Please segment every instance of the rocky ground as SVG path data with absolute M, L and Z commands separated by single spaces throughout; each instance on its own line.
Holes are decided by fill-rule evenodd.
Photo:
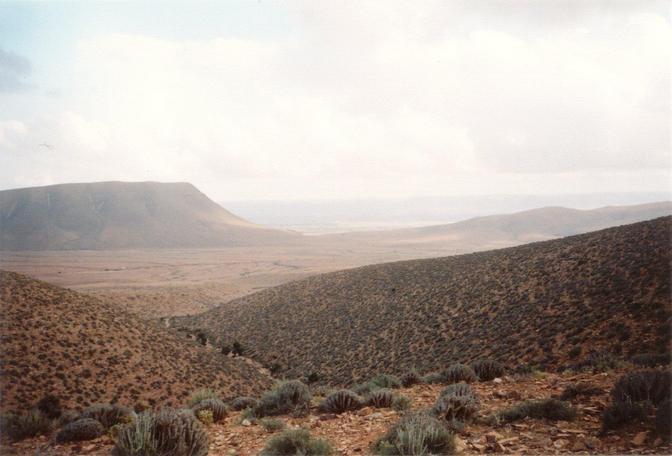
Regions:
M 551 374 L 543 373 L 521 377 L 505 377 L 498 381 L 473 384 L 480 397 L 481 408 L 476 422 L 468 425 L 458 438 L 458 451 L 464 454 L 501 453 L 506 454 L 551 454 L 572 453 L 595 454 L 672 454 L 672 447 L 655 435 L 650 423 L 638 423 L 618 431 L 601 435 L 600 414 L 609 402 L 609 391 L 623 371 L 592 374 Z M 331 441 L 337 455 L 361 455 L 370 453 L 370 446 L 402 413 L 393 410 L 364 408 L 355 412 L 338 415 L 319 414 L 315 409 L 305 418 L 280 417 L 288 427 L 308 427 L 313 435 Z M 591 397 L 580 397 L 572 402 L 578 410 L 578 417 L 572 422 L 552 422 L 528 419 L 508 425 L 492 426 L 486 424 L 485 418 L 494 412 L 525 399 L 539 399 L 561 394 L 566 386 L 576 382 L 584 382 L 601 389 L 601 393 Z M 224 423 L 209 426 L 211 456 L 241 456 L 258 454 L 272 434 L 257 424 L 240 421 L 240 412 L 231 412 Z M 113 444 L 108 437 L 73 445 L 50 445 L 48 437 L 16 443 L 1 450 L 0 454 L 33 455 L 110 455 Z M 443 385 L 419 385 L 399 391 L 412 399 L 412 410 L 427 408 L 433 404 Z

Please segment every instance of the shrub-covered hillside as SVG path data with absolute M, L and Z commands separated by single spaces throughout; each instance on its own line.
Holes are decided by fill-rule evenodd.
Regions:
M 280 375 L 317 379 L 334 384 L 356 382 L 382 369 L 399 375 L 413 368 L 423 372 L 442 369 L 452 361 L 468 362 L 483 357 L 494 358 L 512 369 L 521 363 L 551 368 L 610 362 L 612 355 L 625 357 L 646 352 L 660 353 L 668 350 L 670 314 L 670 233 L 672 218 L 668 217 L 551 241 L 468 255 L 376 265 L 316 276 L 249 295 L 194 317 L 175 319 L 174 326 L 204 333 L 213 343 L 229 346 L 236 340 L 247 353 Z
M 55 395 L 66 407 L 81 408 L 99 402 L 112 402 L 131 406 L 160 404 L 164 406 L 182 402 L 195 388 L 213 388 L 225 397 L 256 393 L 267 387 L 272 381 L 251 364 L 238 359 L 232 359 L 177 336 L 168 331 L 87 296 L 14 273 L 0 271 L 0 395 L 3 409 L 24 410 L 31 407 L 45 395 Z

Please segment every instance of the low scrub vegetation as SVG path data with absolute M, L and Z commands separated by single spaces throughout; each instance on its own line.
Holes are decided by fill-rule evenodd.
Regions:
M 211 412 L 211 417 L 213 422 L 217 423 L 222 421 L 226 418 L 227 414 L 227 408 L 225 404 L 220 399 L 209 398 L 201 401 L 192 407 L 194 414 L 198 417 L 200 412 L 207 411 Z
M 669 365 L 672 361 L 670 353 L 645 353 L 641 354 L 638 354 L 631 357 L 630 360 L 632 363 L 639 366 L 652 368 L 660 366 L 665 366 Z
M 243 410 L 249 408 L 255 408 L 258 404 L 258 400 L 254 398 L 245 396 L 235 398 L 230 405 L 232 410 L 237 411 Z
M 423 456 L 428 455 L 446 455 L 454 453 L 455 447 L 454 435 L 441 421 L 425 413 L 414 413 L 402 417 L 399 422 L 391 427 L 384 436 L 374 443 L 372 450 L 374 454 L 385 455 Z
M 188 403 L 188 407 L 193 407 L 202 401 L 208 399 L 220 399 L 218 394 L 214 391 L 210 389 L 200 389 L 193 392 L 189 398 Z
M 642 370 L 628 373 L 619 378 L 611 391 L 612 404 L 604 410 L 602 417 L 602 431 L 614 430 L 632 423 L 645 420 L 652 409 L 657 407 L 663 423 L 667 412 L 662 409 L 669 406 L 672 384 L 672 372 L 668 370 Z M 658 427 L 658 417 L 655 425 Z
M 462 428 L 465 423 L 471 421 L 475 416 L 479 408 L 479 402 L 477 396 L 466 383 L 459 383 L 450 385 L 441 392 L 434 405 L 431 410 L 431 414 L 444 421 L 450 428 L 458 430 Z
M 508 423 L 518 421 L 526 418 L 541 419 L 545 419 L 553 421 L 563 420 L 567 421 L 575 419 L 576 414 L 576 410 L 567 403 L 556 399 L 543 399 L 539 400 L 531 400 L 522 402 L 507 408 L 497 413 L 494 418 L 495 423 Z
M 133 419 L 134 413 L 131 409 L 119 405 L 105 404 L 95 404 L 85 409 L 78 418 L 85 419 L 87 418 L 97 420 L 106 430 L 118 424 L 129 423 Z
M 49 433 L 51 429 L 51 420 L 38 410 L 32 410 L 25 413 L 19 414 L 10 413 L 2 416 L 0 419 L 0 437 L 15 441 L 21 440 L 39 435 L 43 435 Z
M 617 402 L 609 405 L 602 413 L 602 430 L 607 431 L 617 429 L 625 425 L 636 422 L 645 420 L 648 414 L 646 406 L 638 403 L 622 402 Z
M 368 406 L 379 408 L 388 408 L 392 407 L 393 402 L 397 396 L 393 390 L 386 388 L 382 388 L 373 391 L 366 396 L 365 401 Z
M 308 411 L 311 403 L 312 395 L 308 386 L 297 380 L 292 380 L 279 383 L 276 387 L 262 396 L 257 405 L 253 410 L 256 417 L 260 417 L 290 413 L 296 416 L 304 416 Z
M 155 413 L 147 412 L 140 414 L 138 418 L 118 431 L 116 438 L 114 451 L 116 456 L 205 456 L 208 452 L 208 435 L 203 425 L 198 421 L 190 410 L 163 409 Z
M 330 444 L 324 440 L 313 438 L 307 429 L 299 429 L 295 430 L 289 430 L 270 438 L 265 447 L 261 452 L 261 456 L 294 456 L 298 455 L 305 456 L 326 456 L 332 454 L 332 449 Z
M 418 373 L 414 370 L 412 370 L 402 375 L 400 378 L 401 383 L 403 387 L 407 388 L 422 382 L 422 379 Z
M 336 392 L 326 397 L 319 407 L 320 411 L 339 414 L 348 411 L 356 410 L 362 407 L 364 402 L 355 392 L 345 389 Z
M 626 374 L 618 380 L 611 392 L 612 399 L 616 402 L 648 402 L 657 405 L 670 398 L 670 390 L 672 387 L 672 372 L 668 371 L 654 370 L 645 370 Z
M 268 432 L 274 432 L 285 429 L 286 425 L 284 421 L 278 418 L 264 418 L 259 420 L 259 424 Z
M 105 427 L 98 421 L 91 418 L 80 418 L 62 427 L 56 436 L 56 441 L 60 443 L 83 441 L 95 439 L 105 433 Z
M 446 370 L 442 372 L 442 379 L 444 383 L 455 383 L 464 382 L 469 383 L 473 382 L 477 380 L 476 374 L 472 368 L 464 364 L 456 363 L 449 366 Z
M 603 393 L 603 390 L 588 383 L 583 383 L 573 383 L 567 386 L 563 391 L 559 398 L 564 401 L 572 400 L 578 397 L 588 397 L 598 395 Z
M 471 364 L 471 367 L 477 376 L 479 381 L 490 381 L 498 377 L 502 377 L 504 374 L 504 366 L 500 363 L 494 360 L 490 359 L 480 359 Z

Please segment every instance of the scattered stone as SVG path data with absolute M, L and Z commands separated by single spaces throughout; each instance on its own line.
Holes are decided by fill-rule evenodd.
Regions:
M 642 446 L 645 442 L 647 438 L 648 432 L 644 431 L 639 433 L 632 439 L 632 443 L 636 446 Z
M 503 382 L 502 378 L 494 378 L 493 382 L 497 384 L 499 384 L 503 383 Z
M 561 449 L 566 447 L 569 443 L 569 441 L 561 438 L 562 439 L 558 439 L 553 442 L 553 446 L 558 449 Z
M 490 431 L 492 432 L 488 432 L 485 436 L 486 440 L 486 442 L 491 443 L 495 443 L 504 438 L 503 437 L 502 435 L 494 431 Z
M 581 440 L 576 440 L 573 445 L 572 447 L 572 451 L 586 451 L 588 448 L 585 443 Z
M 455 436 L 454 443 L 455 441 L 455 452 L 457 453 L 461 453 L 465 451 L 467 447 L 467 446 L 464 440 L 458 436 Z
M 586 446 L 590 449 L 595 449 L 600 448 L 601 444 L 600 440 L 594 437 L 587 437 L 584 442 Z
M 376 412 L 367 416 L 366 419 L 370 420 L 379 419 L 383 418 L 384 414 L 380 412 Z
M 241 423 L 242 426 L 251 426 L 251 422 L 247 419 L 244 419 Z

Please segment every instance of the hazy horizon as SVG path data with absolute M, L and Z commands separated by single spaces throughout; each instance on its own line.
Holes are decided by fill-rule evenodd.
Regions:
M 293 1 L 163 2 L 159 8 L 155 2 L 2 2 L 0 12 L 0 188 L 110 180 L 190 181 L 216 201 L 266 199 L 409 198 L 435 195 L 646 192 L 670 191 L 670 46 L 672 34 L 668 2 L 557 1 L 539 2 L 440 1 L 398 2 L 321 2 Z
M 585 210 L 595 209 L 607 206 L 632 205 L 672 201 L 672 194 L 668 192 L 641 192 L 615 193 L 570 194 L 468 195 L 454 195 L 406 198 L 361 198 L 216 201 L 226 209 L 251 222 L 276 228 L 290 229 L 309 234 L 318 234 L 416 227 L 458 222 L 475 217 L 504 214 L 555 206 Z

